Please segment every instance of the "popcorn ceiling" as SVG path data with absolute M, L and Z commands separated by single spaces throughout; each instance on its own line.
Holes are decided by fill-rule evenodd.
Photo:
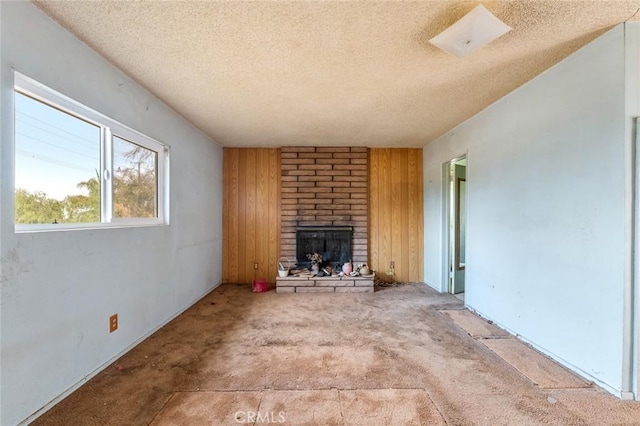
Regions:
M 64 2 L 36 1 L 37 6 L 215 140 L 226 146 L 338 146 L 421 147 L 438 137 L 616 25 L 632 17 L 640 6 L 640 1 L 488 1 L 482 3 L 514 30 L 467 58 L 457 59 L 429 44 L 428 40 L 464 15 L 479 3 L 466 1 L 360 2 L 133 2 Z

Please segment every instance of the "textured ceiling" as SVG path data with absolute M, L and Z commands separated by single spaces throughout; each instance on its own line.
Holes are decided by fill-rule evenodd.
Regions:
M 514 30 L 469 57 L 458 59 L 430 45 L 427 41 L 475 7 L 479 2 L 453 1 L 385 2 L 280 1 L 248 2 L 159 1 L 35 2 L 45 12 L 222 145 L 231 146 L 337 145 L 422 147 L 617 24 L 634 16 L 640 6 L 640 1 L 563 1 L 488 1 L 482 3 Z

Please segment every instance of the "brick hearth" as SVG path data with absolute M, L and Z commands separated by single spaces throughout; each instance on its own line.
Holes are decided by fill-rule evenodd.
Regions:
M 333 292 L 339 293 L 342 292 L 374 292 L 374 283 L 373 278 L 353 277 L 317 277 L 309 278 L 288 276 L 290 277 L 279 277 L 276 281 L 276 293 L 286 293 Z
M 281 255 L 296 263 L 296 227 L 301 226 L 353 226 L 353 263 L 367 263 L 368 169 L 368 149 L 364 147 L 282 147 L 281 152 L 282 187 L 281 192 Z

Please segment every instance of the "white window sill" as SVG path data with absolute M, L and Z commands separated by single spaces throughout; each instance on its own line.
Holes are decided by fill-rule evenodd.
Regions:
M 16 234 L 23 233 L 35 233 L 50 232 L 73 231 L 96 230 L 102 229 L 150 227 L 157 226 L 169 226 L 169 224 L 159 220 L 149 220 L 141 219 L 141 220 L 106 223 L 95 223 L 81 224 L 77 223 L 59 224 L 54 225 L 50 224 L 28 224 L 20 225 L 16 224 L 14 229 Z

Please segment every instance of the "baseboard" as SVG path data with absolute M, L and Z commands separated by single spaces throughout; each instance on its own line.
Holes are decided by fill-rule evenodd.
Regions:
M 425 284 L 434 290 L 440 293 L 442 293 L 441 289 L 438 287 L 437 287 L 426 281 L 423 281 L 424 283 Z
M 221 283 L 218 283 L 188 303 L 167 319 L 136 340 L 121 351 L 109 359 L 94 370 L 53 399 L 38 410 L 19 423 L 18 426 L 27 425 L 34 421 L 45 413 L 62 400 L 78 389 L 88 381 L 109 366 L 116 360 L 124 355 L 143 341 L 170 322 L 221 285 Z

